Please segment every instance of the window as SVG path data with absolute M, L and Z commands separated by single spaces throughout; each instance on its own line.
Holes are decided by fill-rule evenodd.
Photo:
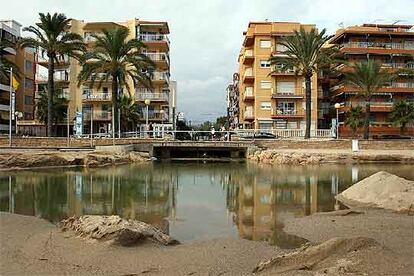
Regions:
M 24 104 L 27 105 L 32 105 L 33 103 L 33 98 L 34 97 L 30 96 L 25 95 L 24 98 Z
M 32 113 L 26 112 L 24 112 L 24 118 L 25 120 L 29 120 L 34 119 L 32 117 Z
M 25 60 L 25 69 L 26 73 L 28 71 L 32 71 L 33 69 L 33 62 L 29 60 Z
M 271 110 L 271 102 L 261 102 L 261 104 L 260 108 L 263 110 Z
M 104 94 L 108 94 L 108 87 L 103 87 L 102 90 Z
M 261 81 L 260 86 L 262 89 L 270 89 L 271 87 L 271 81 Z
M 280 94 L 294 94 L 295 92 L 295 82 L 277 82 L 277 93 Z
M 34 85 L 34 84 L 33 80 L 29 79 L 30 78 L 25 78 L 25 89 L 33 89 Z
M 271 41 L 269 40 L 260 40 L 260 47 L 263 48 L 270 48 L 271 46 Z
M 277 107 L 277 114 L 289 114 L 294 115 L 296 111 L 295 110 L 295 106 L 294 102 L 278 102 Z
M 269 60 L 261 60 L 260 63 L 260 67 L 263 68 L 270 68 L 270 64 L 271 65 Z

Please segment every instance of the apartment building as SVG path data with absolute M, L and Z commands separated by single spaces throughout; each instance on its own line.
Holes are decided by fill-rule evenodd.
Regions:
M 414 30 L 413 25 L 383 24 L 364 24 L 360 26 L 353 26 L 337 30 L 336 34 L 329 42 L 332 44 L 338 45 L 345 58 L 349 63 L 353 63 L 365 60 L 375 60 L 381 63 L 384 70 L 394 71 L 402 69 L 414 69 Z M 414 102 L 414 77 L 402 72 L 397 79 L 381 89 L 372 97 L 370 111 L 371 111 L 370 126 L 371 135 L 384 134 L 394 134 L 399 133 L 399 128 L 393 127 L 388 118 L 394 104 L 399 101 L 404 100 L 408 102 Z M 346 112 L 352 107 L 360 105 L 365 106 L 365 102 L 363 98 L 358 95 L 359 90 L 355 87 L 338 83 L 342 78 L 341 74 L 338 79 L 335 79 L 331 85 L 331 105 L 337 102 L 342 104 L 340 110 L 340 123 L 344 121 Z M 341 126 L 340 131 L 340 136 L 348 136 L 352 133 L 348 127 Z M 343 72 L 350 69 L 347 65 L 340 65 L 337 69 Z M 410 132 L 414 134 L 414 129 L 411 124 Z
M 15 93 L 15 111 L 21 113 L 25 120 L 33 119 L 34 113 L 35 72 L 34 59 L 34 51 L 31 49 L 20 49 L 6 48 L 0 55 L 4 56 L 8 59 L 16 64 L 20 72 L 19 76 L 15 75 L 15 76 L 19 83 L 19 87 Z M 10 91 L 10 82 L 7 80 L 2 80 L 0 84 L 0 133 L 7 133 L 9 129 Z M 15 44 L 20 36 L 21 34 L 21 24 L 13 20 L 0 20 L 0 40 L 4 40 Z
M 140 84 L 134 85 L 132 79 L 128 79 L 128 83 L 134 90 L 129 92 L 136 102 L 138 109 L 141 127 L 143 129 L 146 123 L 147 109 L 148 103 L 148 122 L 154 124 L 167 123 L 170 119 L 170 59 L 169 55 L 170 43 L 168 37 L 169 31 L 168 22 L 145 21 L 134 19 L 123 22 L 89 22 L 73 19 L 70 24 L 70 31 L 81 35 L 89 48 L 93 47 L 95 38 L 91 35 L 101 33 L 103 29 L 128 28 L 130 32 L 129 39 L 137 38 L 144 42 L 147 46 L 143 53 L 156 63 L 156 68 L 152 75 L 153 88 L 149 89 Z M 111 103 L 112 87 L 110 79 L 100 87 L 96 82 L 92 87 L 91 81 L 87 81 L 78 86 L 77 77 L 82 67 L 76 60 L 65 56 L 60 58 L 60 63 L 56 66 L 55 77 L 56 85 L 61 92 L 60 95 L 68 99 L 69 103 L 70 124 L 72 125 L 77 112 L 83 112 L 83 133 L 90 133 L 91 119 L 93 119 L 93 133 L 111 133 L 112 111 Z M 39 85 L 47 83 L 47 70 L 42 74 L 40 69 L 37 80 Z M 38 64 L 47 69 L 48 61 L 39 55 Z M 58 129 L 58 133 L 66 133 L 66 122 L 62 122 L 62 125 Z M 122 87 L 121 93 L 127 94 L 126 88 Z M 95 76 L 99 78 L 104 76 Z
M 282 72 L 274 70 L 270 65 L 269 58 L 273 56 L 275 57 L 282 56 L 285 49 L 279 42 L 286 36 L 292 35 L 295 30 L 299 30 L 302 26 L 305 30 L 311 30 L 315 25 L 292 22 L 250 22 L 247 31 L 243 32 L 244 38 L 239 57 L 239 70 L 240 80 L 239 84 L 240 96 L 240 102 L 239 106 L 240 110 L 240 127 L 248 129 L 305 129 L 305 99 L 304 78 L 300 75 L 295 75 L 293 71 Z M 317 124 L 317 76 L 312 77 L 312 95 L 311 128 L 316 130 Z

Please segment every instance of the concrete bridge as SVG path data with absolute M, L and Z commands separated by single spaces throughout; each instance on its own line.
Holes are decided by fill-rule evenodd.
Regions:
M 202 159 L 245 158 L 249 148 L 255 145 L 251 142 L 242 142 L 220 141 L 202 141 L 204 142 L 196 141 L 155 141 L 151 143 L 142 143 L 126 145 L 104 146 L 96 146 L 96 150 L 120 150 L 133 151 L 148 152 L 150 156 L 160 159 Z

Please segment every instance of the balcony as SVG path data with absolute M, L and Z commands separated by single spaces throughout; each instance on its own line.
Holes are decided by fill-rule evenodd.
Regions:
M 408 43 L 386 42 L 378 42 L 372 41 L 374 42 L 349 42 L 341 44 L 340 48 L 342 52 L 351 53 L 370 53 L 377 54 L 398 53 L 407 53 L 411 54 L 414 53 L 414 43 Z
M 140 34 L 137 38 L 149 46 L 158 46 L 168 50 L 170 42 L 168 36 L 163 34 Z
M 273 109 L 272 112 L 271 117 L 274 118 L 300 118 L 304 117 L 304 115 L 302 111 L 298 111 L 293 109 L 277 109 L 274 111 Z
M 304 97 L 304 95 L 302 94 L 297 94 L 293 91 L 277 91 L 276 89 L 272 88 L 271 91 L 273 100 L 274 99 L 303 99 Z
M 63 70 L 59 70 L 54 72 L 54 82 L 70 82 L 70 77 L 69 79 L 70 72 L 69 70 L 61 71 Z M 48 81 L 48 75 L 42 74 L 39 73 L 39 71 L 36 75 L 36 78 L 37 82 L 42 83 L 47 83 Z
M 69 56 L 65 55 L 61 55 L 57 57 L 57 63 L 55 60 L 55 68 L 60 68 L 69 66 L 70 62 L 70 60 Z M 38 60 L 37 61 L 38 64 L 44 67 L 48 67 L 48 63 L 49 61 L 47 56 L 43 56 L 40 54 L 38 54 L 37 57 Z
M 253 83 L 254 81 L 253 69 L 251 68 L 246 68 L 245 72 L 243 76 L 243 82 L 246 83 Z
M 244 119 L 248 121 L 250 121 L 254 120 L 254 114 L 252 110 L 248 110 L 246 111 L 245 111 L 244 115 Z
M 370 111 L 373 112 L 391 112 L 394 104 L 394 102 L 370 101 Z M 364 101 L 358 102 L 350 102 L 348 101 L 343 103 L 343 105 L 340 109 L 340 111 L 346 112 L 350 110 L 351 107 L 355 107 L 360 106 L 364 108 L 365 108 L 366 103 Z
M 252 64 L 254 60 L 254 56 L 253 51 L 252 49 L 246 49 L 244 55 L 243 63 L 244 65 L 251 64 Z
M 243 100 L 246 101 L 254 101 L 254 94 L 253 87 L 246 87 L 245 92 L 244 90 Z
M 112 98 L 110 93 L 95 93 L 91 90 L 88 92 L 87 92 L 82 95 L 82 100 L 86 102 L 99 101 L 111 101 Z M 86 91 L 85 89 L 84 91 Z
M 145 55 L 153 61 L 160 64 L 166 65 L 168 67 L 170 62 L 169 55 L 167 53 L 163 53 L 159 52 L 160 53 L 144 53 L 144 55 Z
M 148 120 L 151 120 L 164 121 L 164 122 L 168 121 L 169 115 L 168 117 L 168 112 L 163 112 L 163 113 L 159 110 L 151 111 L 151 109 L 148 113 Z M 140 111 L 139 118 L 141 120 L 146 120 L 146 113 L 145 109 Z
M 152 81 L 157 83 L 158 82 L 165 83 L 169 84 L 170 80 L 170 77 L 168 72 L 154 72 L 151 78 Z
M 92 115 L 93 113 L 93 120 L 98 120 L 96 121 L 103 120 L 111 120 L 112 118 L 111 113 L 110 111 L 102 110 L 93 110 Z M 90 121 L 91 119 L 91 112 L 89 109 L 88 111 L 84 111 L 84 120 L 86 121 Z
M 137 89 L 135 95 L 135 99 L 138 101 L 143 101 L 147 100 L 154 101 L 168 102 L 169 100 L 169 94 L 166 92 L 151 92 L 151 90 L 147 89 Z

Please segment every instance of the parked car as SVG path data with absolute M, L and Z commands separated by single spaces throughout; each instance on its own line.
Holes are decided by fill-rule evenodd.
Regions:
M 396 139 L 412 139 L 412 137 L 411 136 L 407 136 L 396 134 L 385 134 L 387 135 L 383 134 L 385 135 L 373 135 L 373 139 L 381 139 L 385 140 Z
M 243 139 L 276 139 L 279 137 L 275 135 L 274 134 L 266 132 L 259 132 L 257 133 L 252 134 L 254 135 L 249 135 L 241 137 Z

